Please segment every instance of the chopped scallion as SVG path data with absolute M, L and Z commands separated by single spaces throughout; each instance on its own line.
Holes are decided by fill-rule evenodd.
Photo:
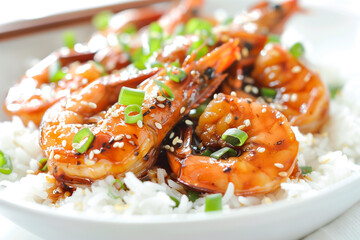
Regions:
M 200 197 L 198 192 L 197 192 L 190 190 L 187 192 L 187 195 L 190 201 L 193 202 L 194 202 Z
M 76 44 L 76 42 L 75 35 L 73 31 L 67 31 L 63 33 L 63 41 L 64 45 L 70 49 L 73 49 L 75 44 Z
M 280 37 L 278 35 L 271 34 L 267 36 L 269 37 L 268 38 L 266 44 L 269 43 L 280 43 Z
M 127 106 L 124 111 L 125 119 L 125 123 L 129 124 L 133 124 L 138 122 L 139 120 L 141 121 L 143 120 L 143 116 L 140 105 L 132 104 Z M 136 114 L 133 114 L 134 113 Z
M 335 98 L 342 88 L 342 86 L 329 86 L 329 89 L 330 95 L 332 99 Z
M 213 152 L 209 149 L 205 149 L 201 154 L 201 156 L 210 156 L 212 153 Z
M 303 45 L 299 42 L 298 42 L 294 44 L 289 50 L 290 53 L 296 58 L 298 58 L 302 56 L 305 50 Z
M 209 52 L 209 48 L 205 45 L 203 40 L 199 40 L 195 42 L 190 46 L 189 53 L 190 55 L 193 51 L 197 51 L 196 56 L 196 60 L 198 60 L 204 56 Z
M 0 151 L 0 173 L 5 175 L 9 175 L 12 172 L 13 168 L 11 160 L 9 155 L 5 154 L 4 152 Z
M 163 30 L 159 24 L 155 22 L 154 22 L 150 24 L 149 29 L 149 54 L 151 54 L 161 48 L 162 43 L 163 39 Z
M 195 109 L 191 109 L 190 113 L 189 114 L 190 118 L 196 119 L 200 117 L 201 115 L 205 110 L 205 109 L 207 106 L 209 102 L 210 101 L 205 101 L 205 102 L 200 105 L 200 106 Z
M 167 76 L 172 80 L 175 82 L 180 82 L 186 78 L 186 74 L 185 71 L 180 68 L 175 66 L 172 66 L 167 69 Z
M 268 97 L 271 98 L 275 98 L 275 97 L 277 93 L 275 89 L 263 87 L 262 89 L 261 87 L 261 92 L 262 96 Z
M 227 147 L 225 147 L 211 154 L 210 157 L 217 159 L 220 159 L 223 155 L 228 154 L 232 157 L 235 157 L 237 154 L 235 150 L 231 148 Z
M 171 90 L 167 85 L 160 81 L 156 80 L 154 80 L 155 84 L 158 86 L 161 93 L 164 97 L 171 101 L 173 101 L 175 98 L 175 96 Z M 165 91 L 165 92 L 163 91 L 164 89 Z
M 47 166 L 47 162 L 48 158 L 44 158 L 40 159 L 39 163 L 40 163 L 42 167 L 41 167 L 40 171 L 44 172 L 48 170 Z
M 175 205 L 173 208 L 174 208 L 178 207 L 180 203 L 179 200 L 172 196 L 169 196 L 172 201 L 174 201 Z
M 205 212 L 215 211 L 219 211 L 222 210 L 222 194 L 213 194 L 206 196 L 205 203 Z
M 73 144 L 77 144 L 78 145 L 75 149 L 77 152 L 82 153 L 86 152 L 87 150 L 90 146 L 94 139 L 94 135 L 90 130 L 89 128 L 83 128 L 77 133 L 75 135 L 73 139 Z
M 66 74 L 61 68 L 60 62 L 59 61 L 55 61 L 54 63 L 50 65 L 49 70 L 49 81 L 52 82 L 56 83 L 60 80 L 64 78 L 66 75 Z
M 131 35 L 135 34 L 137 31 L 137 27 L 133 24 L 128 24 L 122 31 L 122 33 L 125 33 Z
M 116 199 L 120 198 L 120 196 L 115 195 L 112 190 L 112 187 L 115 187 L 116 189 L 115 184 L 120 184 L 120 189 L 118 190 L 122 189 L 126 190 L 126 186 L 120 181 L 122 180 L 116 179 L 115 179 L 111 185 L 108 190 L 108 195 L 114 199 Z
M 302 166 L 298 168 L 302 169 L 301 170 L 301 172 L 303 175 L 308 174 L 312 172 L 312 167 L 310 166 Z
M 135 104 L 141 106 L 142 106 L 145 96 L 145 91 L 131 88 L 126 87 L 122 87 L 118 98 L 118 102 L 123 105 L 128 105 Z
M 93 20 L 92 21 L 93 24 L 97 30 L 104 30 L 108 27 L 109 23 L 110 20 L 113 15 L 113 13 L 109 11 L 103 11 L 94 16 Z
M 234 146 L 242 146 L 248 138 L 248 137 L 247 133 L 243 131 L 236 128 L 230 128 L 223 133 L 221 138 L 228 143 Z

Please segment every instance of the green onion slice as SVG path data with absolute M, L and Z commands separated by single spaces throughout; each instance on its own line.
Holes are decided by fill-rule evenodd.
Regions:
M 135 34 L 137 31 L 137 27 L 133 24 L 129 24 L 122 30 L 122 34 L 123 33 L 131 35 Z
M 75 35 L 73 31 L 67 31 L 63 33 L 63 41 L 64 45 L 70 49 L 73 49 L 75 44 L 76 44 L 76 42 Z
M 302 166 L 298 168 L 302 169 L 301 170 L 301 172 L 303 175 L 308 174 L 312 172 L 312 167 L 310 166 Z
M 212 152 L 211 150 L 207 148 L 207 149 L 204 150 L 201 154 L 201 156 L 209 156 L 213 153 Z
M 144 99 L 145 95 L 145 91 L 131 88 L 126 87 L 122 87 L 121 91 L 118 98 L 118 102 L 123 105 L 130 105 L 135 104 L 141 106 L 142 106 Z
M 211 154 L 210 157 L 217 159 L 220 159 L 223 155 L 228 154 L 232 157 L 235 157 L 237 154 L 235 150 L 231 148 L 227 147 L 225 147 Z
M 133 124 L 138 122 L 139 120 L 141 121 L 143 120 L 143 116 L 140 105 L 132 104 L 127 106 L 124 111 L 125 117 L 125 123 L 129 124 Z M 136 114 L 133 114 L 134 113 Z
M 272 98 L 276 98 L 275 97 L 277 93 L 275 89 L 263 87 L 262 89 L 261 87 L 261 94 L 266 97 Z
M 248 137 L 247 133 L 243 131 L 236 128 L 230 128 L 223 133 L 221 138 L 228 143 L 234 146 L 242 146 L 248 138 Z
M 342 88 L 343 87 L 339 85 L 337 86 L 329 86 L 329 90 L 331 98 L 334 99 L 341 90 Z
M 268 36 L 268 40 L 267 38 L 266 44 L 271 43 L 280 43 L 280 37 L 277 35 L 271 34 L 269 35 Z
M 125 185 L 120 181 L 122 180 L 116 179 L 115 179 L 111 185 L 108 190 L 108 195 L 114 199 L 117 199 L 121 197 L 119 196 L 117 196 L 113 193 L 112 188 L 113 186 L 114 188 L 114 185 L 118 183 L 119 185 L 120 183 L 120 187 L 119 191 L 121 189 L 125 190 L 127 189 Z
M 204 43 L 204 41 L 203 40 L 199 40 L 191 44 L 188 55 L 189 53 L 190 55 L 193 51 L 197 50 L 196 59 L 197 60 L 198 60 L 204 56 L 209 52 L 209 48 L 205 45 L 203 45 Z M 201 49 L 199 49 L 200 47 L 201 47 Z
M 154 80 L 155 84 L 158 86 L 161 93 L 164 97 L 171 101 L 173 101 L 175 98 L 175 96 L 171 90 L 167 85 L 160 81 L 156 80 Z M 165 92 L 163 91 L 164 89 L 165 91 Z
M 175 66 L 172 66 L 167 69 L 167 76 L 172 80 L 175 82 L 180 82 L 185 79 L 187 75 L 186 75 L 185 71 L 180 68 Z
M 220 194 L 213 194 L 206 196 L 205 203 L 205 212 L 217 211 L 222 210 L 222 195 Z
M 9 155 L 5 154 L 4 152 L 0 151 L 0 173 L 5 175 L 9 175 L 12 172 L 13 168 L 11 160 Z
M 75 149 L 77 152 L 82 153 L 86 152 L 87 150 L 90 146 L 94 139 L 94 135 L 90 130 L 89 128 L 83 128 L 77 133 L 75 135 L 73 139 L 73 143 L 78 144 L 80 145 L 76 148 Z
M 103 11 L 94 16 L 94 18 L 92 20 L 93 25 L 94 25 L 97 30 L 104 30 L 108 27 L 109 23 L 110 20 L 113 15 L 113 13 L 109 11 Z
M 209 102 L 209 100 L 206 101 L 198 107 L 195 109 L 191 109 L 189 114 L 190 118 L 196 119 L 200 117 L 201 115 L 205 110 Z
M 174 31 L 173 35 L 175 36 L 184 35 L 185 33 L 185 25 L 181 23 L 177 25 Z
M 42 160 L 41 158 L 39 162 L 42 166 L 43 167 L 39 170 L 43 172 L 44 172 L 48 170 L 47 166 L 47 162 L 48 158 L 42 158 Z
M 160 25 L 156 22 L 154 22 L 150 24 L 149 29 L 149 54 L 151 54 L 161 48 L 161 47 L 163 40 L 163 30 Z
M 63 79 L 66 75 L 66 73 L 62 71 L 61 66 L 59 61 L 55 61 L 54 63 L 50 65 L 49 70 L 49 81 L 57 83 L 59 80 Z
M 172 196 L 169 196 L 171 200 L 173 200 L 175 202 L 175 206 L 172 208 L 174 208 L 178 207 L 180 203 L 179 200 Z
M 198 192 L 197 192 L 190 190 L 187 192 L 187 195 L 190 201 L 193 202 L 194 202 L 200 197 Z
M 296 58 L 298 58 L 302 56 L 305 50 L 304 46 L 299 42 L 298 42 L 294 44 L 289 50 L 290 53 Z

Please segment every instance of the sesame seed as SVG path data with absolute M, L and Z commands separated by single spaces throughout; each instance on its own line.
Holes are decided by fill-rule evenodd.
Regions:
M 282 95 L 282 99 L 284 102 L 288 102 L 290 98 L 290 95 L 288 94 L 284 94 Z
M 124 142 L 119 142 L 118 147 L 118 148 L 122 148 L 124 146 Z
M 170 149 L 170 145 L 166 145 L 163 147 L 167 150 L 169 150 Z
M 180 110 L 180 114 L 183 114 L 185 112 L 186 108 L 184 107 L 183 106 Z
M 243 122 L 246 127 L 250 126 L 251 124 L 250 120 L 249 119 L 245 119 L 244 122 Z
M 140 128 L 144 127 L 143 126 L 143 122 L 140 120 L 137 121 L 137 126 Z
M 121 134 L 117 136 L 113 139 L 116 141 L 119 141 L 123 139 L 123 135 Z
M 81 80 L 81 83 L 84 85 L 88 83 L 88 79 L 86 78 L 85 78 Z
M 162 129 L 162 125 L 160 123 L 156 122 L 155 123 L 156 128 L 161 129 Z
M 150 113 L 150 117 L 154 118 L 155 116 L 156 115 L 152 113 L 151 115 Z
M 193 124 L 194 123 L 190 120 L 185 120 L 185 124 L 189 126 L 192 126 Z
M 125 134 L 127 135 L 125 135 L 127 139 L 131 139 L 131 135 Z
M 157 106 L 161 108 L 165 108 L 165 105 L 163 104 L 157 104 Z
M 119 147 L 117 146 L 121 143 L 119 142 L 115 142 L 113 145 L 114 148 Z
M 88 102 L 84 101 L 81 101 L 80 104 L 86 106 L 88 106 Z
M 178 139 L 177 143 L 183 144 L 182 143 L 184 142 L 180 139 Z
M 174 152 L 174 147 L 171 146 L 170 149 L 171 152 Z
M 54 154 L 54 159 L 58 160 L 59 158 L 60 160 L 60 155 L 56 154 L 55 156 Z
M 89 159 L 93 159 L 94 155 L 94 152 L 92 151 L 90 151 L 89 155 Z
M 120 116 L 119 115 L 117 112 L 113 112 L 112 114 L 111 112 L 111 116 L 115 118 Z
M 97 108 L 97 105 L 95 103 L 91 102 L 88 103 L 88 104 L 90 108 L 95 109 Z
M 293 73 L 300 73 L 302 69 L 299 65 L 294 66 L 291 70 L 292 72 Z
M 67 143 L 67 141 L 65 140 L 62 141 L 62 146 L 65 147 L 66 147 Z
M 176 145 L 178 141 L 179 138 L 177 137 L 175 137 L 172 142 L 172 145 Z
M 266 108 L 263 108 L 262 111 L 262 113 L 265 113 L 266 112 Z
M 51 151 L 49 158 L 49 159 L 53 159 L 54 155 L 54 151 Z
M 297 100 L 298 96 L 298 95 L 294 93 L 294 94 L 291 95 L 291 102 L 295 102 Z
M 230 95 L 236 97 L 236 92 L 235 91 L 231 91 Z
M 305 76 L 304 81 L 306 82 L 310 81 L 311 77 L 311 73 L 310 72 Z
M 165 97 L 161 96 L 157 96 L 157 100 L 161 102 L 165 101 L 167 99 Z
M 215 95 L 214 93 L 213 98 L 216 99 L 218 95 L 216 93 Z
M 129 142 L 131 145 L 135 145 L 134 141 L 130 140 Z
M 238 61 L 242 59 L 240 58 L 242 58 L 240 53 L 239 52 L 235 52 L 235 56 Z M 227 41 L 226 39 L 225 42 Z
M 287 172 L 279 172 L 278 175 L 282 177 L 287 177 Z
M 172 139 L 174 137 L 175 133 L 173 132 L 171 132 L 169 138 Z
M 258 147 L 257 150 L 260 154 L 261 153 L 265 152 L 265 148 L 263 147 Z
M 237 127 L 240 131 L 241 130 L 245 128 L 247 126 L 243 125 L 241 125 Z
M 193 70 L 190 72 L 191 76 L 195 78 L 195 77 L 199 77 L 200 75 L 201 74 L 197 71 Z
M 244 89 L 244 90 L 246 93 L 250 93 L 252 89 L 252 86 L 250 85 L 246 85 Z
M 87 166 L 91 166 L 95 164 L 95 161 L 87 159 L 86 158 L 85 163 Z
M 243 56 L 246 57 L 249 55 L 249 51 L 248 48 L 243 48 L 242 51 L 241 50 Z
M 95 153 L 93 154 L 100 154 L 100 150 L 96 149 L 92 151 Z
M 284 165 L 280 163 L 274 163 L 274 166 L 278 168 L 284 168 Z
M 258 88 L 256 87 L 252 87 L 252 93 L 254 94 L 258 94 L 259 92 Z
M 244 77 L 244 82 L 250 84 L 254 84 L 255 82 L 255 80 L 253 78 L 249 77 Z

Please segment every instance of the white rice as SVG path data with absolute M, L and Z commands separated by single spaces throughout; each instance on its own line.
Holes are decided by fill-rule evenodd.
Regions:
M 14 201 L 23 200 L 49 206 L 63 212 L 82 212 L 86 214 L 100 214 L 104 215 L 125 214 L 178 214 L 198 212 L 203 212 L 205 208 L 205 196 L 201 197 L 192 203 L 188 198 L 182 186 L 172 180 L 167 180 L 167 172 L 163 169 L 157 169 L 157 182 L 146 181 L 142 182 L 131 173 L 127 173 L 123 181 L 129 190 L 118 190 L 112 186 L 115 177 L 110 176 L 103 180 L 97 181 L 89 188 L 78 188 L 71 196 L 59 201 L 54 206 L 48 198 L 46 190 L 53 186 L 53 177 L 44 173 L 36 175 L 25 173 L 29 171 L 36 171 L 39 167 L 37 163 L 41 156 L 41 151 L 38 145 L 38 130 L 32 125 L 26 128 L 17 117 L 13 121 L 0 123 L 0 149 L 11 157 L 14 169 L 10 175 L 0 175 L 0 196 Z M 300 144 L 298 158 L 299 166 L 312 166 L 313 171 L 303 179 L 289 179 L 281 184 L 281 188 L 269 194 L 258 196 L 234 196 L 234 185 L 230 183 L 227 190 L 222 199 L 223 211 L 230 211 L 230 209 L 262 204 L 270 204 L 275 201 L 312 197 L 319 191 L 355 174 L 360 174 L 360 166 L 354 161 L 360 159 L 360 134 L 360 96 L 358 92 L 360 88 L 360 83 L 356 81 L 350 81 L 344 87 L 341 94 L 331 103 L 330 118 L 320 134 L 301 134 L 295 126 L 293 129 Z M 179 204 L 177 208 L 171 197 L 177 199 Z M 109 195 L 109 189 L 115 195 L 116 199 Z

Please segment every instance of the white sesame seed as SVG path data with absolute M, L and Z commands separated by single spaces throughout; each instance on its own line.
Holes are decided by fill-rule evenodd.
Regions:
M 192 126 L 193 124 L 194 123 L 190 120 L 185 120 L 185 124 L 189 126 Z
M 291 71 L 293 72 L 291 73 L 300 73 L 302 69 L 299 65 L 297 65 L 293 67 Z
M 246 85 L 244 89 L 244 90 L 246 93 L 250 93 L 252 89 L 252 86 L 250 85 Z
M 174 152 L 174 147 L 171 146 L 170 149 L 171 152 Z
M 241 50 L 243 56 L 246 57 L 249 55 L 249 51 L 248 48 L 242 48 L 242 52 Z
M 88 79 L 86 78 L 85 78 L 81 80 L 81 83 L 84 85 L 88 83 Z
M 265 113 L 266 112 L 266 108 L 263 108 L 262 111 L 262 113 Z
M 125 135 L 127 139 L 131 139 L 131 135 L 125 134 L 127 135 Z
M 216 93 L 215 95 L 214 93 L 213 98 L 216 99 L 218 95 Z
M 152 113 L 151 115 L 150 113 L 150 117 L 154 118 L 155 116 L 156 115 Z
M 55 156 L 54 154 L 54 159 L 58 160 L 59 158 L 60 160 L 60 155 L 56 154 Z
M 97 105 L 95 103 L 91 102 L 88 103 L 88 104 L 90 108 L 95 109 L 97 108 Z
M 113 112 L 112 114 L 111 112 L 111 116 L 115 118 L 120 116 L 119 115 L 117 112 Z
M 90 151 L 89 155 L 89 159 L 93 159 L 94 155 L 94 152 L 92 151 Z
M 116 141 L 119 141 L 123 139 L 123 135 L 121 134 L 117 136 L 113 139 Z
M 252 87 L 252 93 L 254 94 L 258 94 L 259 92 L 258 88 L 256 87 Z
M 282 177 L 287 177 L 287 172 L 279 172 L 278 175 Z
M 165 105 L 163 104 L 157 104 L 157 106 L 161 108 L 165 108 Z
M 144 127 L 143 126 L 143 122 L 140 120 L 137 121 L 137 126 L 140 128 Z
M 87 159 L 86 158 L 85 163 L 87 166 L 91 166 L 95 164 L 95 161 Z
M 284 168 L 284 165 L 280 163 L 274 163 L 274 166 L 278 168 Z
M 235 91 L 231 91 L 230 95 L 236 97 L 236 92 Z
M 241 130 L 245 128 L 247 126 L 243 125 L 241 125 L 237 127 L 240 131 Z
M 130 140 L 129 142 L 131 145 L 135 145 L 134 141 Z
M 172 145 L 176 145 L 178 141 L 179 137 L 178 139 L 178 136 L 174 138 L 172 142 Z
M 183 114 L 185 112 L 186 108 L 184 107 L 183 106 L 180 110 L 180 114 Z
M 100 150 L 99 149 L 95 149 L 94 151 L 93 149 L 94 154 L 100 154 Z
M 78 149 L 80 146 L 80 144 L 78 143 L 72 143 L 72 147 L 75 149 Z
M 62 141 L 62 146 L 65 147 L 66 147 L 67 143 L 67 141 L 65 140 Z
M 118 148 L 122 148 L 124 146 L 124 142 L 119 142 L 118 147 Z
M 265 152 L 265 148 L 263 147 L 258 147 L 257 150 L 260 154 L 261 153 Z
M 54 151 L 51 151 L 50 156 L 49 154 L 49 159 L 53 159 L 54 155 Z
M 117 146 L 121 143 L 119 142 L 115 142 L 113 145 L 114 148 L 119 147 Z
M 169 136 L 170 140 L 171 139 L 174 137 L 175 133 L 173 132 L 171 132 Z
M 290 99 L 290 95 L 288 94 L 284 94 L 282 95 L 282 99 L 284 102 L 288 102 Z
M 156 128 L 161 129 L 162 129 L 162 125 L 160 123 L 156 122 L 155 123 Z
M 177 143 L 183 144 L 182 143 L 184 142 L 180 139 L 178 139 Z
M 250 120 L 249 119 L 245 119 L 244 122 L 243 122 L 246 127 L 250 126 L 251 124 Z
M 170 149 L 170 145 L 165 145 L 164 148 L 168 150 Z
M 88 102 L 84 101 L 81 101 L 80 104 L 86 106 L 88 106 Z
M 310 72 L 305 76 L 304 81 L 306 82 L 310 81 L 311 77 L 311 73 Z
M 157 100 L 161 102 L 165 101 L 167 99 L 165 97 L 161 96 L 157 96 Z
M 298 96 L 298 95 L 294 93 L 294 94 L 291 95 L 291 102 L 295 102 L 297 100 Z

